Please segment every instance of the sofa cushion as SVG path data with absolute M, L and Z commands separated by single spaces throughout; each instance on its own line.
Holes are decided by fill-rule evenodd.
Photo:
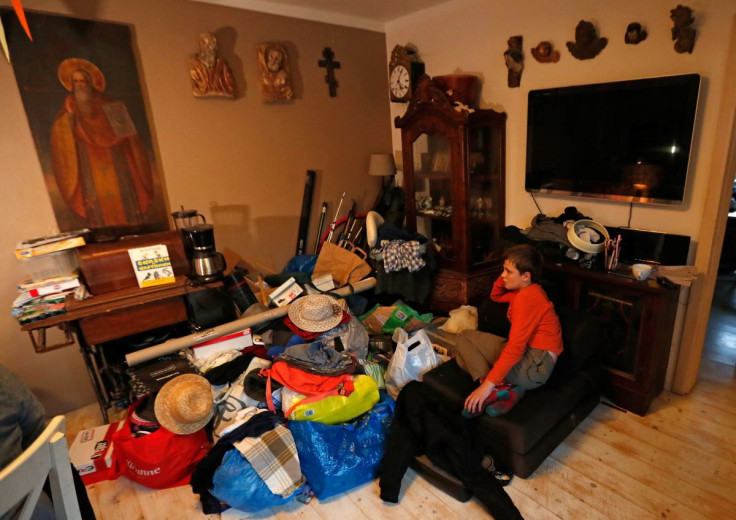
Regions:
M 494 447 L 494 451 L 498 449 L 508 449 L 520 454 L 527 453 L 558 422 L 577 406 L 579 402 L 589 394 L 595 392 L 586 374 L 582 372 L 567 380 L 549 384 L 534 390 L 528 390 L 523 398 L 507 413 L 495 418 L 485 415 L 480 416 L 476 429 L 485 444 Z M 455 360 L 451 360 L 424 374 L 423 382 L 441 400 L 460 412 L 467 396 L 475 387 L 471 377 L 458 366 Z

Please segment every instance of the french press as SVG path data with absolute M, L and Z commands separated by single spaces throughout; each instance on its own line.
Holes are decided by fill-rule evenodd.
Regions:
M 197 225 L 198 224 L 206 223 L 205 217 L 197 212 L 197 210 L 185 210 L 182 205 L 182 210 L 171 213 L 173 218 L 176 230 L 180 230 Z

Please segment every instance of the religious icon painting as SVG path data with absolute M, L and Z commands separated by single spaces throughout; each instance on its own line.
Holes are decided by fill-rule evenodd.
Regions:
M 11 61 L 42 169 L 59 230 L 68 231 L 84 228 L 93 229 L 97 239 L 108 239 L 126 235 L 168 230 L 169 225 L 162 180 L 155 162 L 152 141 L 132 43 L 130 26 L 121 24 L 97 22 L 62 16 L 25 12 L 34 41 L 30 41 L 12 10 L 1 9 L 0 16 L 6 36 Z
M 291 83 L 288 56 L 285 47 L 279 43 L 271 42 L 256 44 L 256 47 L 259 70 L 261 78 L 261 89 L 262 99 L 264 103 L 283 101 L 291 101 L 295 95 Z

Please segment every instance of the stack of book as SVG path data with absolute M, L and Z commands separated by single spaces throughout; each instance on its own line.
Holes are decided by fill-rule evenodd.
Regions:
M 69 276 L 37 282 L 26 280 L 18 284 L 19 296 L 14 300 L 11 314 L 22 324 L 46 318 L 66 312 L 66 296 L 71 293 L 81 285 L 78 276 Z
M 70 249 L 86 245 L 85 237 L 92 232 L 88 229 L 83 229 L 77 231 L 65 232 L 47 236 L 21 241 L 16 246 L 15 252 L 16 258 L 21 259 L 30 258 L 42 255 Z
M 85 235 L 90 230 L 83 230 L 75 232 L 69 232 L 23 241 L 17 244 L 15 251 L 16 257 L 22 260 L 28 269 L 31 276 L 17 285 L 18 295 L 14 301 L 11 314 L 22 324 L 46 318 L 66 312 L 66 297 L 82 286 L 76 268 L 76 256 L 72 254 L 59 257 L 62 252 L 73 253 L 71 249 L 85 245 Z M 39 273 L 47 273 L 52 276 L 39 276 Z

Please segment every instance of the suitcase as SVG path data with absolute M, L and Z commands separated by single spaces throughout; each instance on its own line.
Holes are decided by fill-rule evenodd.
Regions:
M 130 288 L 139 287 L 129 254 L 128 249 L 137 248 L 161 244 L 165 245 L 168 251 L 175 276 L 182 276 L 189 273 L 190 266 L 186 256 L 180 230 L 151 233 L 120 238 L 114 241 L 89 244 L 78 249 L 80 270 L 88 289 L 92 294 L 97 295 Z

